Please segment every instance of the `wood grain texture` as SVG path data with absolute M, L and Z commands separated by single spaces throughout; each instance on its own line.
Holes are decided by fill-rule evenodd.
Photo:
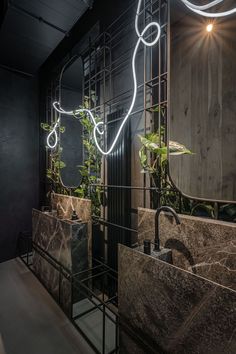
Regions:
M 198 16 L 184 16 L 176 23 L 173 18 L 175 14 L 173 11 L 171 30 L 170 85 L 170 139 L 184 144 L 195 153 L 194 155 L 174 156 L 170 157 L 170 172 L 176 186 L 184 193 L 190 196 L 211 199 L 236 201 L 236 143 L 236 35 L 236 22 L 234 17 L 230 19 L 216 21 L 214 32 L 208 36 L 205 29 L 208 21 Z

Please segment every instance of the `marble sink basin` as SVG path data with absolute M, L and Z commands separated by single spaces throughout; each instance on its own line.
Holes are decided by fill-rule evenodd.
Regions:
M 42 211 L 43 214 L 51 216 L 60 220 L 63 221 L 67 222 L 71 224 L 74 224 L 82 222 L 82 220 L 78 218 L 79 219 L 74 220 L 67 218 L 63 217 L 62 215 L 58 214 L 57 210 L 48 211 L 46 210 L 47 211 Z
M 168 248 L 165 248 L 161 247 L 159 251 L 155 251 L 154 248 L 153 244 L 151 247 L 151 253 L 150 255 L 155 258 L 159 259 L 168 263 L 173 264 L 172 254 L 172 250 Z M 144 246 L 137 246 L 137 250 L 142 253 L 146 253 L 144 251 Z
M 58 218 L 56 211 L 49 212 L 47 211 L 42 212 L 33 208 L 32 215 L 32 237 L 34 242 L 59 262 L 66 268 L 71 271 L 78 271 L 76 264 L 76 257 L 73 257 L 75 249 L 83 247 L 83 255 L 87 256 L 88 241 L 87 228 L 87 223 L 70 220 L 68 219 Z
M 220 220 L 215 220 L 178 214 L 182 224 L 177 226 L 172 216 L 162 213 L 160 216 L 160 235 L 161 247 L 172 249 L 172 254 L 173 264 L 180 268 L 232 289 L 236 291 L 236 278 L 235 274 L 236 264 L 236 223 L 224 222 Z M 138 243 L 142 245 L 145 239 L 154 240 L 155 234 L 155 210 L 140 208 L 138 210 Z
M 34 244 L 33 261 L 33 267 L 34 271 L 48 290 L 55 297 L 60 300 L 65 311 L 68 312 L 70 308 L 71 294 L 71 287 L 70 283 L 66 277 L 61 275 L 58 269 L 58 263 L 66 270 L 67 274 L 79 272 L 88 269 L 88 226 L 87 222 L 81 222 L 58 218 L 55 212 L 42 212 L 33 208 L 32 215 L 32 236 Z
M 119 244 L 118 281 L 119 312 L 121 324 L 128 328 L 140 338 L 145 346 L 139 344 L 122 333 L 120 339 L 121 353 L 132 353 L 136 352 L 142 354 L 147 353 L 192 354 L 236 354 L 236 291 L 195 274 L 134 249 Z M 135 345 L 139 346 L 134 352 Z

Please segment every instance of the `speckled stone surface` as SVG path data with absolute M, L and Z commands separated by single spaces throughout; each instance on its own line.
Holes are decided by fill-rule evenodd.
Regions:
M 142 347 L 137 341 L 134 336 L 129 335 L 125 330 L 121 330 L 119 327 L 119 353 L 122 354 L 145 354 L 147 353 L 147 349 Z M 153 352 L 148 351 L 148 353 L 150 353 L 151 354 Z
M 230 289 L 203 278 L 125 246 L 119 244 L 119 283 L 118 287 L 119 305 L 119 313 L 122 321 L 128 326 L 139 336 L 143 337 L 156 353 L 183 354 L 236 354 L 236 292 Z M 127 346 L 121 353 L 134 353 L 126 340 Z
M 71 196 L 68 196 L 60 194 L 52 193 L 51 196 L 51 205 L 52 209 L 57 211 L 57 216 L 62 219 L 71 219 L 72 211 L 75 210 L 78 216 L 83 222 L 87 222 L 88 226 L 88 251 L 90 258 L 92 255 L 92 236 L 91 205 L 91 200 L 79 198 Z
M 44 285 L 52 296 L 59 302 L 60 301 L 61 306 L 65 313 L 70 314 L 71 296 L 71 289 L 69 280 L 63 276 L 59 276 L 59 271 L 50 263 L 37 252 L 35 250 L 33 253 L 33 269 L 35 273 L 39 279 Z
M 61 264 L 70 272 L 75 273 L 84 270 L 88 268 L 88 246 L 87 223 L 83 222 L 79 223 L 62 220 L 50 214 L 41 212 L 37 210 L 33 210 L 32 215 L 32 231 L 33 241 L 57 261 Z M 42 282 L 53 296 L 58 300 L 60 295 L 60 301 L 64 310 L 68 313 L 70 307 L 71 295 L 70 283 L 65 276 L 59 277 L 59 273 L 57 269 L 41 256 L 39 248 L 38 252 L 34 250 L 33 259 L 33 267 L 35 272 Z
M 172 216 L 162 213 L 160 216 L 160 240 L 163 247 L 172 249 L 172 253 L 173 263 L 179 267 L 233 289 L 236 290 L 236 224 L 202 218 L 183 215 L 179 215 L 182 224 L 177 227 Z M 139 208 L 138 213 L 138 241 L 141 246 L 144 239 L 154 239 L 154 222 L 155 210 Z
M 70 219 L 72 214 L 72 211 L 75 210 L 77 214 L 82 221 L 90 221 L 91 219 L 91 200 L 87 199 L 84 199 L 71 196 L 68 196 L 60 194 L 52 193 L 51 196 L 51 203 L 52 209 L 57 210 L 59 215 L 57 215 L 63 219 Z

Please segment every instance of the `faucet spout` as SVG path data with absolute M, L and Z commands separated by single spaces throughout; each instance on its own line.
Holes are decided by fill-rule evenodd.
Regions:
M 176 224 L 178 225 L 181 223 L 179 218 L 177 214 L 174 209 L 168 206 L 161 206 L 163 207 L 159 207 L 156 211 L 155 218 L 155 243 L 154 250 L 156 251 L 160 251 L 160 241 L 159 218 L 161 212 L 163 211 L 170 212 L 173 216 L 175 219 Z

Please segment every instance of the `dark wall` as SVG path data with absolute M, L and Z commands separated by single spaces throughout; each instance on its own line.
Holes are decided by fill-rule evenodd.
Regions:
M 31 229 L 31 213 L 32 207 L 38 207 L 38 201 L 38 141 L 39 128 L 38 119 L 37 94 L 37 85 L 36 80 L 23 77 L 5 70 L 0 69 L 0 170 L 0 258 L 1 262 L 15 257 L 17 237 L 20 231 L 27 231 Z

